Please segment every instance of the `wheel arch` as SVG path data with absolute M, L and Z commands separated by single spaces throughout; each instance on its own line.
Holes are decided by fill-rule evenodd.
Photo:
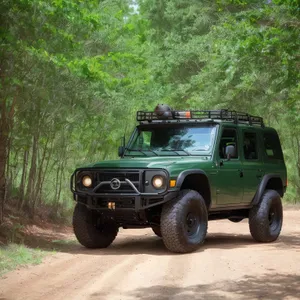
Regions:
M 181 190 L 186 189 L 191 189 L 196 191 L 199 192 L 204 199 L 206 204 L 207 209 L 209 209 L 211 204 L 211 193 L 209 180 L 206 174 L 203 170 L 199 169 L 194 169 L 190 170 L 182 171 L 179 175 L 177 179 L 177 182 L 176 187 Z M 200 184 L 200 183 L 204 183 L 205 184 Z
M 261 182 L 252 201 L 253 206 L 254 205 L 257 205 L 259 202 L 265 190 L 268 189 L 276 190 L 282 198 L 284 195 L 284 184 L 282 179 L 280 175 L 278 174 L 268 174 L 263 177 Z

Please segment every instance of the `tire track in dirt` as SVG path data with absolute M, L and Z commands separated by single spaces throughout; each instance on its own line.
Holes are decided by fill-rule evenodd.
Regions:
M 149 287 L 155 282 L 160 279 L 162 275 L 165 271 L 165 266 L 168 260 L 164 257 L 162 260 L 157 261 L 157 257 L 151 257 L 147 255 L 143 255 L 139 257 L 139 262 L 140 263 L 136 264 L 136 260 L 133 265 L 129 266 L 121 272 L 116 273 L 116 272 L 113 273 L 108 277 L 100 279 L 94 283 L 92 287 L 88 290 L 89 296 L 83 299 L 96 300 L 103 300 L 107 299 L 111 300 L 122 299 L 135 299 L 132 294 L 138 287 L 145 286 Z M 159 261 L 160 268 L 154 271 L 153 275 L 153 270 L 157 265 L 158 261 Z M 82 299 L 84 298 L 76 298 L 76 300 Z
M 89 286 L 100 279 L 105 281 L 106 280 L 115 274 L 123 273 L 123 268 L 129 267 L 139 263 L 142 258 L 133 257 L 122 258 L 120 257 L 116 262 L 116 256 L 105 256 L 105 261 L 103 258 L 101 255 L 90 256 L 86 257 L 82 255 L 77 255 L 66 261 L 61 264 L 58 262 L 53 265 L 48 266 L 47 271 L 41 272 L 36 269 L 36 272 L 24 280 L 22 280 L 12 289 L 5 290 L 5 294 L 9 295 L 8 299 L 15 300 L 19 300 L 28 299 L 33 300 L 44 299 L 42 300 L 51 299 L 85 299 L 89 289 Z
M 254 242 L 250 235 L 247 220 L 237 224 L 232 223 L 226 220 L 210 222 L 208 235 L 206 241 L 198 251 L 187 254 L 176 254 L 167 251 L 161 240 L 153 235 L 149 229 L 133 230 L 123 230 L 110 248 L 98 250 L 88 250 L 74 244 L 74 250 L 68 253 L 59 253 L 45 260 L 43 264 L 8 273 L 5 279 L 0 279 L 0 299 L 11 300 L 63 300 L 190 300 L 211 299 L 215 300 L 244 299 L 251 299 L 283 300 L 300 299 L 300 211 L 285 211 L 285 224 L 278 242 L 265 244 Z
M 117 274 L 113 279 L 114 280 L 104 281 L 100 280 L 94 284 L 93 289 L 90 289 L 90 296 L 89 300 L 103 300 L 107 299 L 112 300 L 117 300 L 121 299 L 127 300 L 140 299 L 146 296 L 143 292 L 143 290 L 151 290 L 151 286 L 161 286 L 160 284 L 180 286 L 185 276 L 189 271 L 191 262 L 187 256 L 182 255 L 181 257 L 168 255 L 161 256 L 143 255 L 142 258 L 142 262 L 137 265 L 133 268 L 128 269 L 126 273 Z M 163 290 L 163 286 L 161 289 L 157 289 L 154 293 L 159 293 Z M 160 299 L 159 295 L 157 299 Z

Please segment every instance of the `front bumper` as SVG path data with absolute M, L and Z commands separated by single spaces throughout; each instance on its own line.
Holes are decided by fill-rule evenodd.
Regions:
M 99 210 L 99 211 L 124 210 L 124 211 L 129 210 L 137 212 L 162 204 L 171 200 L 177 196 L 178 190 L 173 190 L 171 191 L 167 191 L 164 195 L 139 193 L 125 194 L 101 194 L 89 193 L 73 192 L 74 200 L 81 203 L 85 205 L 89 208 Z

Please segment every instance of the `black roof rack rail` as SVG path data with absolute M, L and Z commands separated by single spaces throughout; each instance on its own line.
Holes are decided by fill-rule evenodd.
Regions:
M 264 122 L 262 117 L 256 116 L 251 115 L 243 112 L 231 111 L 227 109 L 222 109 L 220 110 L 188 110 L 184 111 L 178 110 L 172 110 L 168 111 L 163 114 L 158 113 L 154 111 L 137 111 L 136 119 L 140 122 L 164 121 L 177 120 L 177 122 L 189 120 L 221 120 L 233 122 L 236 124 L 239 123 L 243 123 L 251 125 L 257 125 L 265 128 Z

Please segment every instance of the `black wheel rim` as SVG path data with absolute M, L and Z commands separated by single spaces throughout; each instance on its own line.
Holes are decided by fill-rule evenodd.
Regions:
M 275 231 L 278 227 L 280 224 L 280 216 L 277 207 L 273 204 L 270 208 L 268 216 L 269 226 L 271 230 L 271 231 Z
M 186 230 L 187 234 L 189 237 L 193 237 L 197 235 L 200 229 L 200 221 L 199 216 L 198 216 L 194 213 L 193 212 L 189 212 L 187 215 L 185 225 Z

